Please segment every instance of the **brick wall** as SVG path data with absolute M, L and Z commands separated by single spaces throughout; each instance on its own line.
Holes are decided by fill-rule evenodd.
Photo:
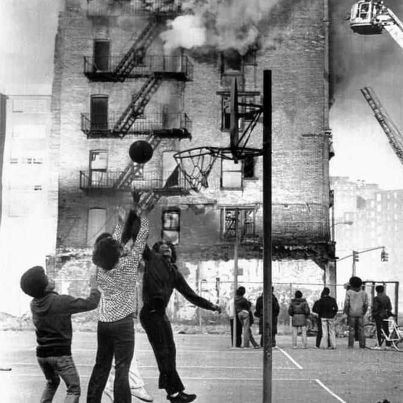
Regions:
M 329 201 L 328 156 L 329 138 L 324 134 L 328 124 L 327 74 L 326 67 L 327 47 L 324 21 L 324 0 L 303 0 L 291 2 L 283 2 L 268 15 L 262 30 L 261 48 L 257 54 L 257 68 L 248 68 L 246 79 L 248 90 L 262 92 L 263 69 L 273 70 L 273 236 L 277 242 L 305 245 L 314 242 L 327 242 L 329 232 L 328 207 Z M 108 151 L 108 169 L 122 169 L 129 163 L 128 148 L 135 139 L 131 135 L 123 139 L 87 139 L 80 129 L 80 113 L 89 113 L 90 94 L 108 94 L 111 111 L 121 112 L 127 106 L 131 97 L 140 87 L 145 79 L 131 79 L 121 83 L 98 83 L 89 81 L 83 73 L 83 57 L 92 55 L 93 39 L 111 39 L 111 53 L 124 52 L 145 26 L 144 16 L 128 15 L 122 16 L 89 18 L 86 13 L 86 2 L 70 2 L 60 17 L 55 64 L 53 134 L 59 144 L 59 220 L 58 233 L 59 245 L 79 247 L 85 246 L 87 230 L 88 209 L 92 207 L 107 208 L 107 228 L 113 224 L 113 206 L 123 203 L 129 205 L 131 197 L 127 194 L 110 194 L 88 195 L 79 189 L 79 170 L 88 170 L 90 149 L 104 149 Z M 146 111 L 158 110 L 162 103 L 176 102 L 179 109 L 183 102 L 184 110 L 193 120 L 192 140 L 162 142 L 151 161 L 146 166 L 147 170 L 161 172 L 161 154 L 162 150 L 182 149 L 212 145 L 223 148 L 229 145 L 229 134 L 221 131 L 221 96 L 216 93 L 221 90 L 218 57 L 214 53 L 203 58 L 194 51 L 188 53 L 194 66 L 194 80 L 186 83 L 164 82 L 147 106 Z M 244 181 L 244 188 L 238 192 L 220 189 L 221 164 L 217 161 L 209 177 L 209 188 L 202 191 L 204 197 L 218 201 L 215 208 L 208 208 L 203 212 L 181 205 L 181 248 L 188 251 L 189 256 L 201 246 L 217 245 L 220 239 L 220 205 L 248 205 L 262 202 L 262 184 L 263 168 L 261 156 L 256 163 L 256 180 Z M 161 208 L 175 205 L 172 199 L 164 197 L 149 215 L 153 227 L 151 239 L 158 240 L 161 228 Z M 262 127 L 260 122 L 250 143 L 251 147 L 261 147 Z M 162 43 L 157 39 L 152 45 L 153 53 L 162 52 Z M 257 229 L 262 229 L 262 207 L 257 211 Z M 215 249 L 214 258 L 221 258 Z

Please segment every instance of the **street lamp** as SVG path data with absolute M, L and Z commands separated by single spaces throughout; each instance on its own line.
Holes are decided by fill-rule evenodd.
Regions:
M 347 220 L 345 221 L 338 222 L 334 223 L 333 221 L 331 228 L 332 237 L 332 241 L 335 241 L 335 227 L 338 225 L 349 225 L 349 226 L 353 225 L 353 221 Z

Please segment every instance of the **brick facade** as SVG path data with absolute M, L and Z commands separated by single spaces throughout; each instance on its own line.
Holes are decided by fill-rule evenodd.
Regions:
M 327 44 L 326 0 L 304 0 L 281 3 L 262 20 L 260 47 L 256 53 L 256 63 L 244 66 L 245 91 L 255 92 L 255 103 L 262 103 L 263 71 L 270 68 L 273 74 L 273 242 L 281 246 L 292 245 L 303 249 L 317 243 L 321 253 L 328 256 L 329 228 L 329 150 Z M 59 197 L 58 247 L 86 248 L 94 239 L 88 239 L 88 215 L 91 208 L 106 209 L 105 230 L 111 230 L 115 221 L 114 205 L 130 205 L 131 199 L 129 192 L 86 192 L 80 189 L 79 172 L 88 170 L 90 150 L 103 150 L 107 152 L 108 170 L 123 170 L 130 162 L 128 151 L 130 144 L 142 136 L 127 135 L 123 139 L 105 138 L 89 138 L 81 131 L 80 114 L 90 112 L 90 99 L 92 95 L 107 95 L 109 112 L 119 115 L 126 107 L 144 82 L 144 78 L 129 78 L 122 82 L 98 82 L 89 80 L 83 73 L 83 56 L 92 56 L 94 40 L 110 40 L 111 53 L 123 55 L 147 24 L 147 16 L 143 13 L 121 11 L 118 5 L 103 8 L 97 0 L 86 1 L 68 0 L 64 11 L 60 13 L 55 56 L 55 74 L 53 88 L 53 122 L 52 135 L 58 151 Z M 208 179 L 209 187 L 185 200 L 180 197 L 161 197 L 155 207 L 148 213 L 152 226 L 151 243 L 159 239 L 161 231 L 161 215 L 164 208 L 179 207 L 181 211 L 181 228 L 179 250 L 182 260 L 225 260 L 233 258 L 232 242 L 222 242 L 222 209 L 256 205 L 256 235 L 262 237 L 262 186 L 263 168 L 262 157 L 257 157 L 255 163 L 253 178 L 244 179 L 240 190 L 225 190 L 221 188 L 221 160 L 217 160 Z M 222 85 L 220 52 L 202 53 L 194 50 L 181 52 L 188 57 L 193 65 L 193 80 L 185 82 L 171 79 L 164 80 L 145 108 L 145 115 L 158 111 L 165 105 L 172 111 L 185 112 L 192 120 L 192 140 L 163 139 L 144 169 L 162 175 L 162 152 L 212 145 L 216 147 L 229 147 L 229 132 L 221 130 L 221 114 L 222 94 L 230 89 Z M 261 259 L 261 248 L 254 245 L 240 249 L 240 256 L 253 259 Z M 262 122 L 256 126 L 249 146 L 259 148 L 262 143 Z M 162 54 L 162 41 L 158 36 L 146 51 L 150 54 Z M 216 203 L 203 206 L 205 198 Z M 285 259 L 301 258 L 290 253 Z

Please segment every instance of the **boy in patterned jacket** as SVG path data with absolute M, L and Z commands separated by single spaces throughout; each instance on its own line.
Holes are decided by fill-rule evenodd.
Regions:
M 129 372 L 134 350 L 134 319 L 137 309 L 136 283 L 138 266 L 145 246 L 149 231 L 149 224 L 146 218 L 139 218 L 134 214 L 129 214 L 129 219 L 137 217 L 137 224 L 138 232 L 130 249 L 124 249 L 121 242 L 123 224 L 126 218 L 126 211 L 120 207 L 118 211 L 119 221 L 112 236 L 106 233 L 99 236 L 95 244 L 93 254 L 93 263 L 99 267 L 97 280 L 101 293 L 97 334 L 98 345 L 95 365 L 89 381 L 87 399 L 87 403 L 100 403 L 105 386 L 111 369 L 113 358 L 115 358 L 114 400 L 123 403 L 131 403 L 131 396 L 129 381 Z

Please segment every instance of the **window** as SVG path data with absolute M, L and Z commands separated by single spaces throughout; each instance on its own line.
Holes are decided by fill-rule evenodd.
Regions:
M 94 63 L 94 71 L 109 71 L 110 49 L 110 42 L 107 40 L 95 40 L 94 43 L 93 57 Z
M 255 158 L 252 156 L 247 156 L 243 161 L 243 177 L 246 179 L 254 179 L 255 177 Z
M 89 177 L 91 186 L 101 187 L 106 178 L 106 173 L 108 165 L 108 156 L 107 151 L 103 150 L 90 150 L 90 165 L 89 167 L 90 173 Z
M 221 232 L 223 239 L 227 240 L 231 240 L 235 239 L 236 233 L 236 221 L 238 216 L 238 232 L 241 242 L 247 239 L 256 238 L 256 227 L 255 223 L 256 219 L 256 207 L 246 208 L 244 207 L 240 208 L 230 207 L 226 207 L 221 209 L 221 221 L 222 225 Z
M 90 112 L 91 122 L 91 130 L 99 131 L 100 130 L 108 130 L 108 97 L 101 95 L 92 95 L 91 98 Z
M 180 224 L 180 210 L 175 208 L 176 209 L 167 209 L 162 212 L 162 232 L 161 236 L 162 240 L 171 242 L 175 245 L 179 244 Z
M 93 246 L 96 238 L 102 233 L 106 231 L 106 210 L 101 208 L 90 208 L 88 214 L 87 237 L 87 245 L 91 247 Z
M 232 189 L 242 189 L 242 163 L 240 162 L 236 163 L 232 160 L 222 160 L 221 184 L 221 188 Z
M 164 186 L 169 178 L 169 186 L 177 186 L 179 183 L 179 175 L 177 175 L 173 174 L 177 165 L 177 164 L 173 156 L 177 151 L 165 151 L 164 153 L 163 151 L 162 166 L 162 181 L 163 179 L 162 186 L 163 184 Z

